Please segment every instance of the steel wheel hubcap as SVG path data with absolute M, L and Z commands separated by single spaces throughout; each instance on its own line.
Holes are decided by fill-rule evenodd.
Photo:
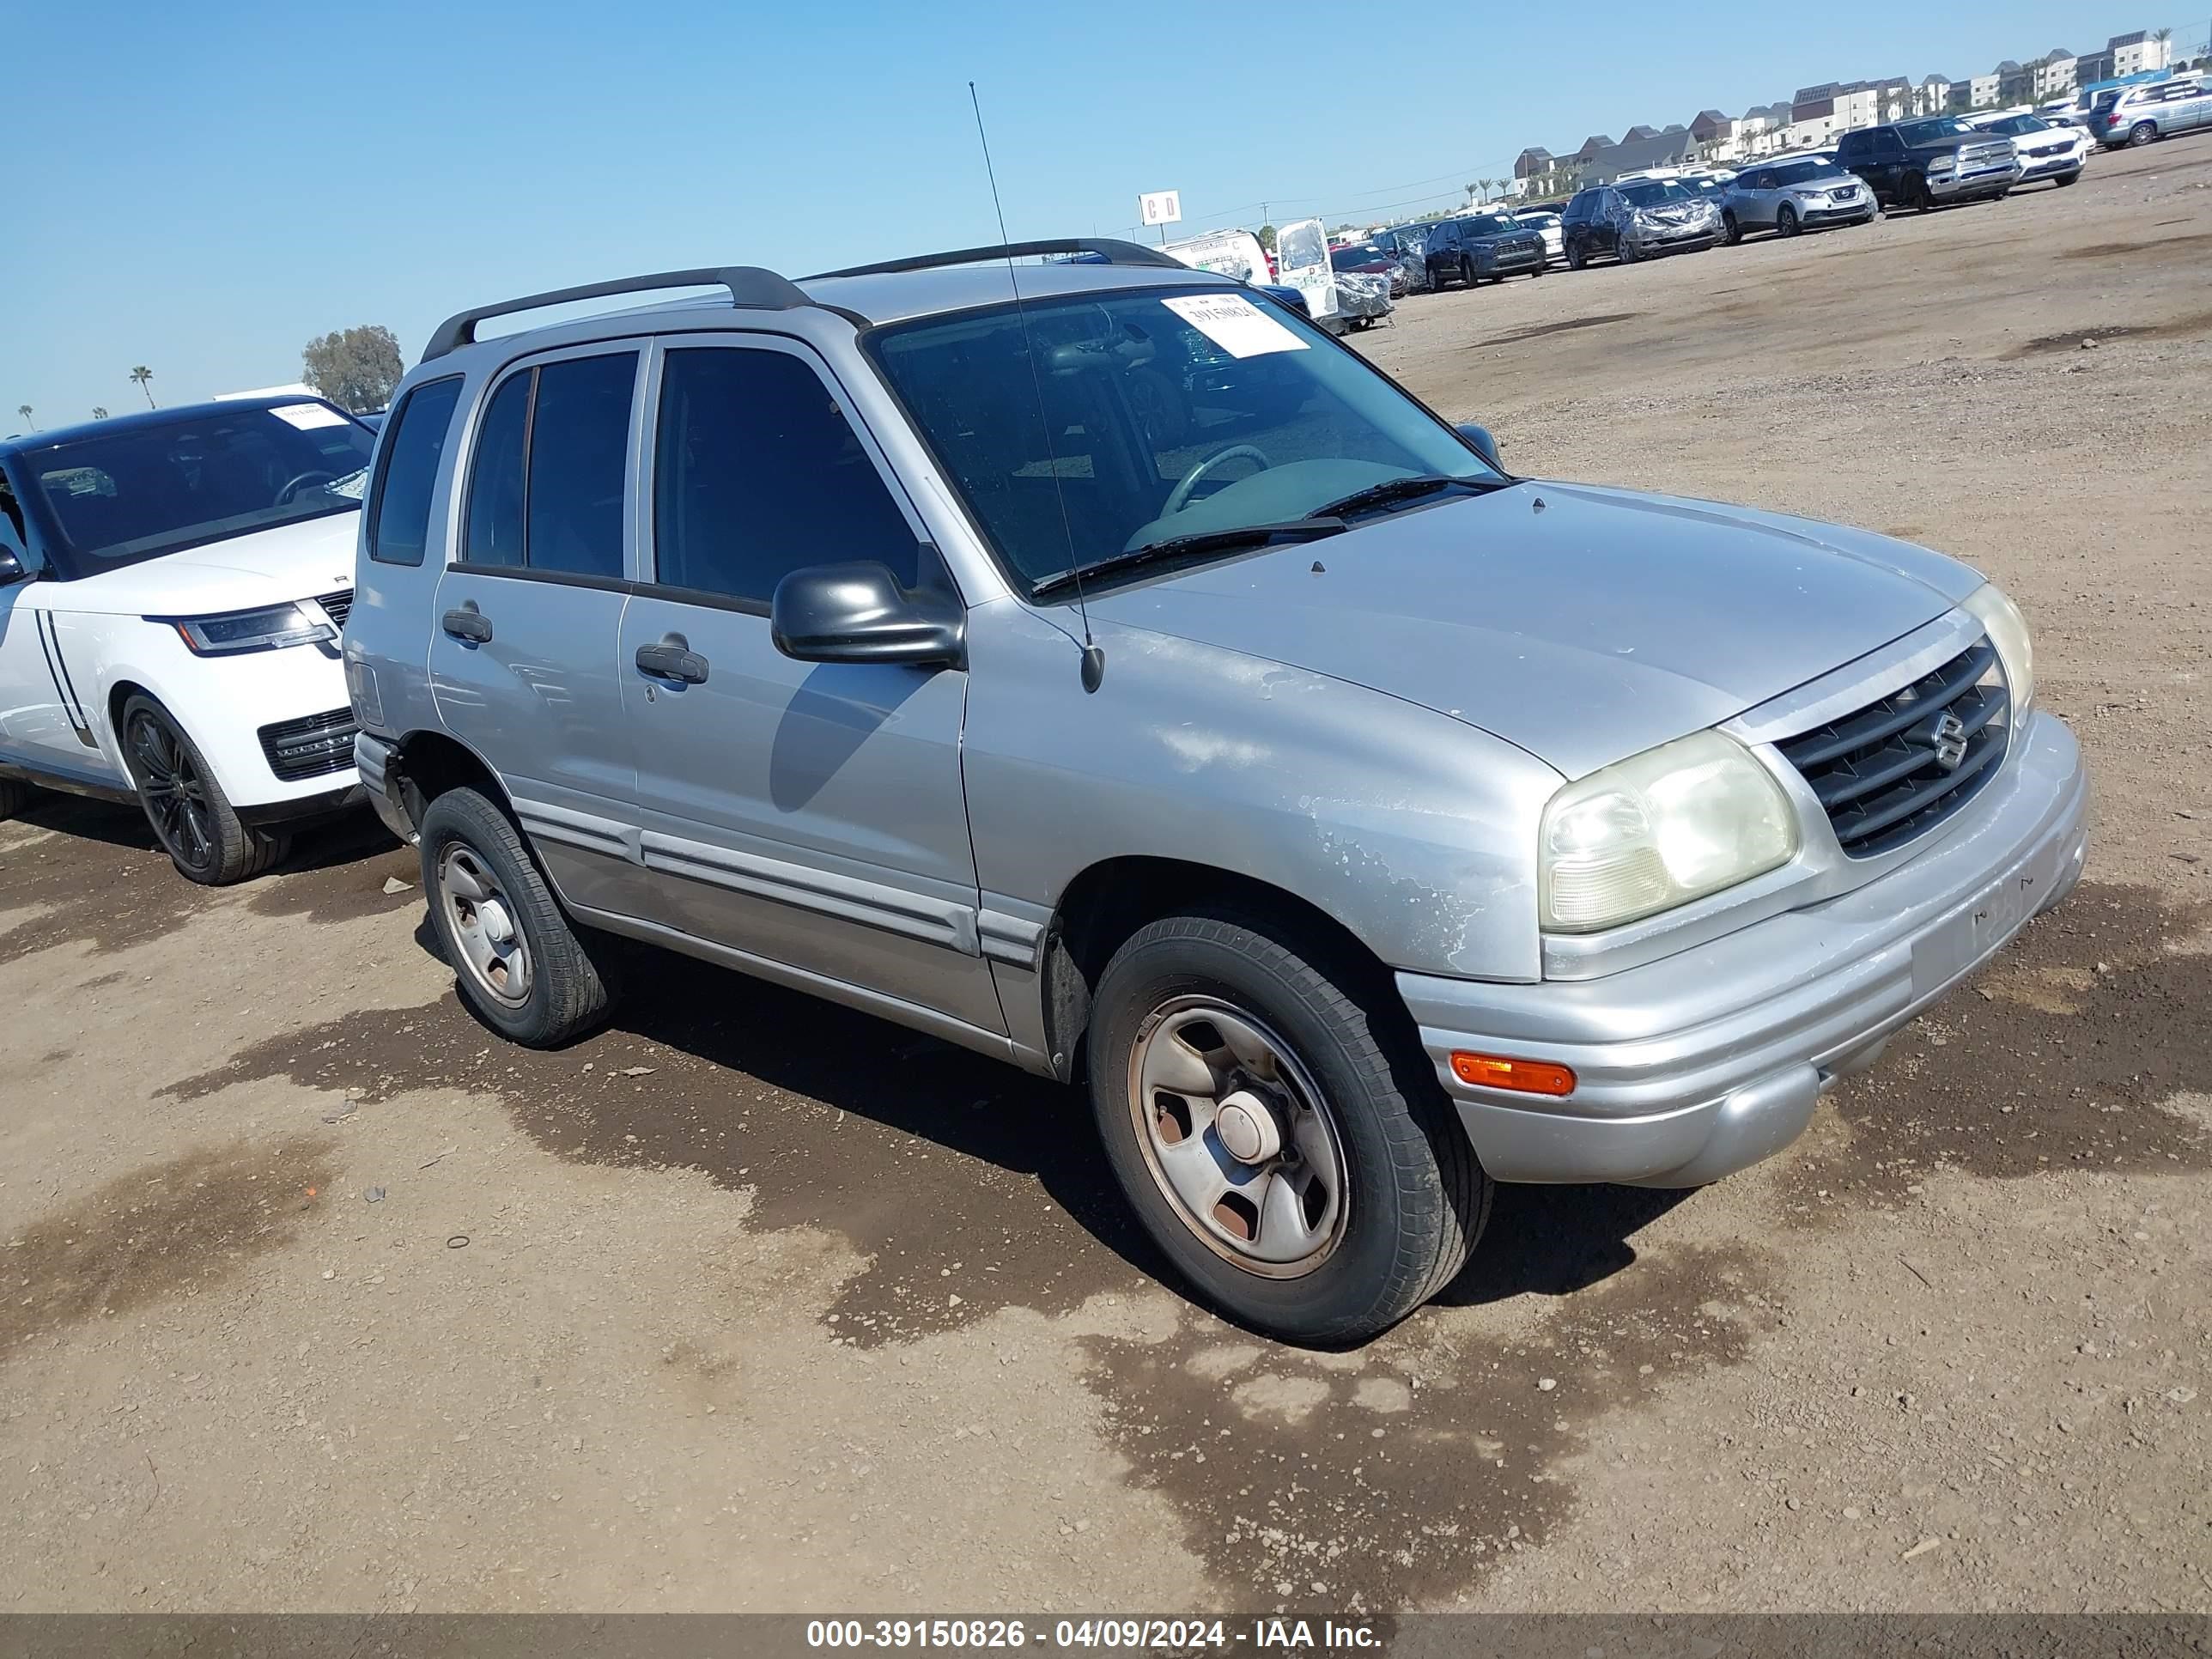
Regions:
M 512 903 L 487 861 L 465 843 L 453 842 L 441 852 L 438 871 L 438 891 L 452 933 L 459 946 L 463 968 L 485 994 L 504 1006 L 519 1006 L 527 1000 L 534 981 L 528 944 L 514 923 Z
M 143 711 L 131 720 L 129 737 L 130 753 L 138 787 L 158 834 L 169 851 L 196 868 L 212 863 L 216 852 L 211 807 L 205 782 L 181 739 L 164 721 Z
M 1324 1097 L 1290 1046 L 1252 1014 L 1218 999 L 1182 996 L 1154 1011 L 1131 1053 L 1128 1084 L 1133 1120 L 1150 1172 L 1184 1224 L 1216 1254 L 1249 1271 L 1275 1279 L 1300 1277 L 1321 1266 L 1341 1239 L 1348 1212 L 1348 1177 L 1340 1138 Z

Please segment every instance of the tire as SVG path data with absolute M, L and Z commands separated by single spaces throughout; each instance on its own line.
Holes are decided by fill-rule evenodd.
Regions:
M 484 793 L 464 787 L 437 795 L 424 813 L 419 831 L 422 884 L 434 927 L 464 1000 L 485 1024 L 511 1041 L 532 1048 L 556 1048 L 591 1029 L 614 1002 L 608 975 L 562 911 L 514 822 Z
M 1225 914 L 1173 916 L 1143 927 L 1115 953 L 1098 982 L 1090 1035 L 1090 1091 L 1104 1152 L 1140 1223 L 1200 1299 L 1237 1323 L 1289 1342 L 1344 1346 L 1376 1336 L 1436 1294 L 1462 1267 L 1487 1218 L 1492 1188 L 1388 983 L 1328 943 L 1264 918 Z M 1268 1164 L 1237 1163 L 1221 1131 L 1238 1094 L 1267 1097 L 1283 1109 L 1255 1106 L 1290 1150 Z M 1225 1188 L 1206 1222 L 1166 1172 L 1173 1146 L 1195 1140 L 1199 1161 L 1181 1166 L 1184 1181 L 1224 1186 L 1209 1172 L 1243 1170 L 1259 1205 Z M 1272 1056 L 1256 1084 L 1224 1031 L 1236 1029 Z M 1255 1258 L 1265 1247 L 1306 1253 L 1270 1265 Z M 1155 1079 L 1185 1082 L 1182 1096 L 1161 1091 Z M 1230 1227 L 1250 1226 L 1241 1243 Z
M 1729 246 L 1739 246 L 1742 239 L 1742 230 L 1735 215 L 1731 212 L 1723 212 L 1724 240 Z
M 1632 238 L 1622 236 L 1616 239 L 1616 262 L 1624 266 L 1636 264 L 1640 257 Z
M 283 832 L 248 826 L 240 819 L 201 750 L 165 707 L 146 693 L 134 693 L 124 703 L 120 720 L 122 754 L 139 800 L 157 839 L 180 874 L 200 885 L 229 885 L 259 875 L 279 860 L 289 848 L 289 836 Z
M 2159 136 L 2158 129 L 2154 122 L 2145 120 L 2137 122 L 2130 130 L 2126 143 L 2128 148 L 2140 148 L 2156 141 Z
M 1564 257 L 1567 268 L 1571 271 L 1582 271 L 1585 267 L 1585 257 L 1579 243 L 1570 241 L 1564 249 Z
M 1462 257 L 1460 264 L 1460 277 L 1463 288 L 1471 289 L 1476 285 L 1476 278 L 1474 268 L 1470 259 Z
M 1802 226 L 1796 211 L 1786 203 L 1778 207 L 1776 225 L 1777 235 L 1783 238 L 1795 238 L 1801 233 Z
M 1931 211 L 1936 204 L 1923 177 L 1917 174 L 1907 176 L 1902 194 L 1902 202 L 1917 213 L 1924 215 Z
M 33 787 L 19 780 L 0 778 L 0 821 L 10 820 L 18 815 L 33 798 Z
M 2052 180 L 2057 187 L 2062 188 L 2072 185 L 2079 182 L 2081 174 L 2078 170 L 2072 173 L 2059 175 Z

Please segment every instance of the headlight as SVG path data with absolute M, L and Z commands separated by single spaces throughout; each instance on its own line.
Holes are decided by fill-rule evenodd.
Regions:
M 296 605 L 289 603 L 261 609 L 199 617 L 149 618 L 173 627 L 190 649 L 198 655 L 236 654 L 306 644 L 335 642 L 339 632 L 325 619 Z
M 1933 157 L 1928 163 L 1926 170 L 1930 173 L 1954 170 L 1958 161 L 1954 153 L 1948 153 Z
M 2035 687 L 2032 638 L 2021 611 L 1995 583 L 1986 583 L 1962 601 L 1962 607 L 1981 621 L 2004 669 L 2014 732 L 2020 729 L 2032 707 Z
M 1565 786 L 1547 804 L 1540 832 L 1540 918 L 1547 931 L 1587 932 L 1618 926 L 1735 884 L 1787 862 L 1799 847 L 1796 816 L 1772 775 L 1742 745 L 1717 732 L 1708 731 L 1653 749 Z

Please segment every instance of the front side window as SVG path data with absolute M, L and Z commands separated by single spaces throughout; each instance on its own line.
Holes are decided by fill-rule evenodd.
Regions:
M 919 544 L 836 395 L 805 361 L 778 349 L 713 348 L 670 349 L 663 368 L 653 474 L 654 579 L 661 584 L 765 605 L 785 574 L 805 566 L 848 561 L 881 562 L 908 588 L 918 584 Z
M 1029 304 L 1025 319 L 1010 308 L 889 325 L 871 335 L 868 348 L 946 474 L 1013 575 L 1029 582 L 1181 538 L 1243 534 L 1305 519 L 1374 486 L 1431 477 L 1492 488 L 1503 481 L 1463 441 L 1371 367 L 1299 318 L 1219 287 L 1186 292 L 1108 292 Z
M 425 556 L 432 501 L 462 381 L 457 376 L 419 385 L 407 394 L 393 416 L 370 522 L 368 549 L 372 559 L 389 564 L 421 565 Z
M 62 551 L 89 570 L 116 567 L 226 538 L 359 508 L 375 435 L 329 404 L 304 400 L 268 407 L 223 408 L 128 425 L 69 442 L 23 449 L 16 460 L 27 485 L 42 497 L 47 523 Z

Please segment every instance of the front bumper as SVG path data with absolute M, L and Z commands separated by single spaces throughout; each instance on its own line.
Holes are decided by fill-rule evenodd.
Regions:
M 2070 175 L 2081 172 L 2084 164 L 2082 155 L 2077 152 L 2069 152 L 2057 155 L 2025 160 L 2020 182 L 2024 183 Z
M 2012 188 L 2021 180 L 2021 169 L 2016 161 L 2009 166 L 1961 174 L 1929 175 L 1926 181 L 1930 198 L 1942 203 L 1971 200 L 1993 195 Z
M 1397 985 L 1486 1170 L 1499 1181 L 1692 1186 L 1711 1182 L 1782 1150 L 1803 1132 L 1820 1090 L 1835 1079 L 1873 1063 L 1887 1036 L 1979 967 L 2036 914 L 2063 898 L 2080 875 L 2086 848 L 2087 778 L 2072 733 L 2051 714 L 2033 714 L 2003 773 L 1933 848 L 1857 890 L 1635 969 L 1589 981 L 1504 985 L 1400 974 Z M 1449 1066 L 1455 1049 L 1565 1064 L 1577 1075 L 1574 1093 L 1553 1103 L 1460 1083 Z
M 1648 231 L 1633 234 L 1631 237 L 1640 257 L 1654 257 L 1680 252 L 1696 251 L 1717 245 L 1724 238 L 1724 222 L 1716 221 L 1709 226 L 1702 225 L 1684 230 L 1663 234 Z
M 1825 208 L 1803 208 L 1801 211 L 1801 223 L 1808 228 L 1869 222 L 1875 216 L 1875 205 L 1869 193 L 1864 199 Z

